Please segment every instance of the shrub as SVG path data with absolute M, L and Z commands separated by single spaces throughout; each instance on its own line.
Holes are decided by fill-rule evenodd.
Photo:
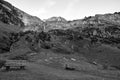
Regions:
M 3 67 L 6 61 L 2 60 L 0 60 L 0 68 L 2 68 L 2 65 Z

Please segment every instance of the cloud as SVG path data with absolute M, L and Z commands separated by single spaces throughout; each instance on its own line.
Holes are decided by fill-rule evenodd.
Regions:
M 38 15 L 44 14 L 48 12 L 47 11 L 46 8 L 41 8 L 35 13 Z
M 79 1 L 80 0 L 70 0 L 70 2 L 68 2 L 68 4 L 65 9 L 64 11 L 64 15 L 63 13 L 64 17 L 65 17 L 69 19 L 73 16 L 70 16 L 68 15 L 74 13 L 74 9 L 77 4 Z
M 33 12 L 33 14 L 41 18 L 45 18 L 46 17 L 48 12 L 49 12 L 50 8 L 54 6 L 56 3 L 56 1 L 52 0 L 45 0 L 45 1 L 40 7 L 38 10 Z
M 73 10 L 74 7 L 79 0 L 70 0 L 72 1 L 68 3 L 65 13 L 68 13 Z
M 49 7 L 51 7 L 55 5 L 56 3 L 56 1 L 51 0 L 47 0 L 46 6 Z

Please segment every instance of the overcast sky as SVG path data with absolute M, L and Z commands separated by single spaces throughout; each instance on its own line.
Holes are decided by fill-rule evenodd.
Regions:
M 92 16 L 96 14 L 102 14 L 107 13 L 120 12 L 120 0 L 5 0 L 11 3 L 18 8 L 32 15 L 37 16 L 42 19 L 46 19 L 51 17 L 54 16 L 60 16 L 65 18 L 69 20 L 84 18 L 86 16 Z

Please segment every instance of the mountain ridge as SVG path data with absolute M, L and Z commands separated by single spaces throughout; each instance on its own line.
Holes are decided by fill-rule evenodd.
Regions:
M 65 18 L 58 16 L 60 17 L 54 17 L 56 16 L 46 19 L 47 20 L 42 20 L 39 18 L 35 16 L 32 16 L 27 13 L 26 13 L 23 11 L 15 7 L 11 4 L 6 1 L 2 0 L 0 2 L 1 9 L 0 14 L 1 16 L 0 20 L 5 23 L 19 26 L 22 26 L 24 32 L 25 31 L 31 30 L 36 31 L 48 31 L 54 29 L 64 29 L 64 30 L 66 29 L 78 27 L 81 27 L 89 24 L 90 25 L 103 25 L 107 23 L 114 24 L 119 26 L 120 24 L 120 12 L 116 12 L 112 14 L 111 13 L 107 14 L 97 14 L 94 16 L 85 17 L 84 19 L 80 19 L 69 21 L 68 22 Z

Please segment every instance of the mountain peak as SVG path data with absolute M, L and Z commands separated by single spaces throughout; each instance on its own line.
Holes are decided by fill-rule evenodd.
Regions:
M 67 20 L 65 18 L 61 17 L 52 17 L 45 20 L 47 22 L 66 22 Z

